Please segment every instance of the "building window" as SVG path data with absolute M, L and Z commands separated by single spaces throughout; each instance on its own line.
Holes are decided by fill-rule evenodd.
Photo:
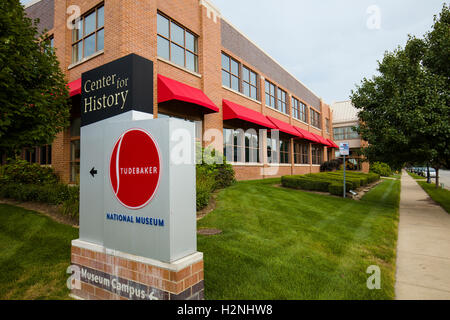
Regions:
M 29 148 L 25 149 L 25 160 L 30 163 L 36 163 L 38 158 L 37 156 L 38 150 L 36 147 L 32 147 L 34 148 Z
M 294 143 L 294 160 L 295 164 L 309 164 L 309 144 L 303 143 Z
M 244 66 L 243 66 L 242 87 L 242 93 L 247 96 L 253 99 L 257 100 L 258 98 L 257 74 L 251 70 Z
M 327 117 L 325 120 L 326 120 L 326 132 L 329 133 L 330 133 L 330 121 Z
M 306 111 L 306 105 L 297 99 L 293 97 L 292 99 L 292 103 L 293 117 L 306 123 L 307 122 Z
M 290 140 L 288 140 L 280 139 L 280 163 L 283 164 L 289 164 L 290 162 L 290 147 L 289 149 L 290 144 Z
M 266 80 L 265 85 L 265 102 L 267 106 L 274 108 L 276 108 L 276 103 L 275 105 L 276 97 L 275 99 L 276 92 L 276 88 L 273 84 Z
M 320 113 L 314 110 L 315 109 L 310 109 L 310 124 L 313 126 L 317 128 L 321 128 L 320 119 Z
M 286 96 L 287 98 L 287 93 L 281 89 L 279 87 L 277 90 L 277 110 L 278 110 L 286 114 L 288 113 L 287 106 L 287 101 Z
M 286 114 L 288 114 L 287 102 L 287 93 L 270 82 L 266 80 L 265 85 L 265 101 L 266 105 L 277 110 L 282 112 Z
M 40 154 L 39 156 L 41 165 L 50 165 L 52 162 L 52 157 L 51 153 L 52 151 L 52 147 L 51 145 L 48 145 L 40 147 Z
M 278 144 L 279 140 L 271 137 L 271 134 L 268 130 L 267 135 L 267 155 L 268 163 L 273 164 L 278 164 L 279 162 Z
M 241 129 L 237 130 L 224 128 L 224 155 L 229 162 L 240 163 L 260 163 L 260 153 L 259 136 L 255 130 L 249 130 L 245 132 Z
M 319 165 L 322 163 L 322 159 L 323 157 L 322 153 L 323 151 L 322 147 L 321 147 L 317 145 L 312 145 L 311 148 L 312 164 Z
M 227 55 L 226 54 L 222 53 L 222 83 L 223 85 L 236 91 L 240 91 L 240 81 L 239 62 L 235 60 Z
M 354 130 L 353 131 L 353 127 L 338 127 L 340 128 L 335 128 L 333 129 L 334 133 L 334 139 L 337 140 L 345 140 L 356 139 L 360 139 L 360 135 Z
M 169 18 L 159 13 L 157 15 L 157 34 L 158 32 L 157 46 L 158 56 L 163 58 L 194 72 L 198 72 L 198 37 Z
M 73 22 L 74 26 L 72 34 L 72 63 L 80 62 L 83 58 L 88 57 L 99 51 L 104 50 L 104 6 L 102 4 L 91 11 L 79 19 Z

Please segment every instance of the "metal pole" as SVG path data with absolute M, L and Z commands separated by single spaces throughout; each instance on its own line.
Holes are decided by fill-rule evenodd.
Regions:
M 346 198 L 346 158 L 344 154 L 343 158 L 344 156 L 344 167 L 343 184 L 343 197 Z

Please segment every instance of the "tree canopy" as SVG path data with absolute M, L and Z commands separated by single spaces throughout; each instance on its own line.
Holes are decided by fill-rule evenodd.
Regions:
M 439 16 L 434 16 L 434 24 L 431 30 L 421 39 L 410 36 L 404 48 L 399 47 L 392 52 L 386 52 L 378 67 L 378 74 L 369 79 L 365 78 L 352 92 L 351 99 L 356 108 L 360 109 L 359 115 L 361 123 L 358 130 L 362 137 L 369 142 L 369 146 L 362 151 L 370 161 L 380 161 L 385 162 L 397 169 L 402 167 L 405 163 L 418 164 L 428 163 L 437 170 L 445 166 L 450 166 L 450 28 L 450 13 L 449 8 L 445 3 Z
M 69 95 L 64 75 L 59 67 L 59 63 L 49 40 L 44 33 L 39 34 L 37 30 L 38 21 L 33 21 L 27 17 L 19 0 L 1 0 L 0 6 L 0 150 L 16 151 L 24 147 L 44 145 L 52 142 L 57 133 L 67 126 L 70 114 L 68 102 Z

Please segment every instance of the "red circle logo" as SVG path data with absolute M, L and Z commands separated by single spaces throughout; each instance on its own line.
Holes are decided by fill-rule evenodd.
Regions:
M 159 184 L 161 163 L 158 145 L 147 131 L 140 129 L 131 129 L 122 134 L 114 146 L 110 159 L 110 180 L 113 192 L 120 203 L 127 208 L 136 210 L 145 207 L 152 199 L 155 194 Z

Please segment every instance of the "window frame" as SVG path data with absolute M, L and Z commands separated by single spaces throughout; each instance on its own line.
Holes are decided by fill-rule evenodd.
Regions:
M 103 38 L 105 26 L 104 20 L 104 12 L 103 14 L 103 24 L 99 28 L 98 13 L 99 9 L 103 8 L 103 13 L 104 11 L 104 2 L 96 6 L 88 11 L 80 17 L 73 21 L 72 23 L 75 27 L 80 22 L 82 25 L 82 34 L 78 35 L 78 39 L 74 41 L 75 33 L 80 29 L 74 28 L 72 31 L 71 47 L 72 51 L 72 63 L 78 63 L 84 59 L 89 57 L 104 49 L 104 39 L 103 42 L 103 48 L 99 50 L 98 47 L 98 33 L 103 30 Z M 90 16 L 90 15 L 95 12 L 95 30 L 91 32 L 85 36 L 85 23 L 86 17 Z M 95 35 L 95 45 L 94 52 L 86 57 L 85 55 L 85 40 L 93 35 Z M 81 57 L 77 57 L 75 61 L 74 48 L 81 43 L 82 44 L 81 53 Z M 77 56 L 80 49 L 77 46 Z
M 192 72 L 199 73 L 199 37 L 198 35 L 171 18 L 167 15 L 159 11 L 156 14 L 168 20 L 169 29 L 168 37 L 160 33 L 157 27 L 157 56 L 163 59 L 167 59 L 159 55 L 158 50 L 158 46 L 159 36 L 165 40 L 169 42 L 169 57 L 167 60 L 183 68 Z M 176 62 L 172 58 L 172 44 L 178 47 L 183 49 L 184 53 L 184 65 L 182 66 Z M 171 37 L 172 33 L 172 23 L 179 27 L 179 28 L 183 29 L 183 46 L 176 42 L 172 41 Z M 187 48 L 186 39 L 187 32 L 194 37 L 194 48 L 195 52 Z M 190 69 L 187 64 L 187 53 L 191 53 L 194 57 L 194 70 Z
M 265 105 L 271 108 L 276 109 L 277 101 L 276 95 L 277 93 L 277 86 L 268 80 L 266 78 L 265 83 Z M 267 85 L 269 85 L 269 91 L 267 91 Z M 271 90 L 273 87 L 273 95 L 271 94 Z M 273 99 L 273 106 L 272 103 L 272 97 Z M 269 99 L 266 98 L 269 97 Z
M 241 87 L 242 89 L 241 93 L 250 98 L 256 100 L 258 100 L 259 95 L 257 94 L 259 93 L 258 86 L 258 73 L 257 73 L 250 68 L 244 65 L 242 65 L 242 83 Z M 244 89 L 244 85 L 248 85 L 249 87 L 249 95 L 245 94 Z M 245 72 L 248 71 L 248 80 L 247 82 L 244 78 L 244 72 Z M 254 84 L 251 83 L 252 74 L 254 74 L 256 83 Z M 252 98 L 252 89 L 254 89 L 256 93 L 254 98 L 253 96 Z
M 222 60 L 225 56 L 228 60 L 228 70 L 224 69 L 223 63 L 221 61 L 222 79 L 222 85 L 223 85 L 231 89 L 236 91 L 241 92 L 241 66 L 240 62 L 229 55 L 223 52 L 222 53 L 221 58 Z M 232 62 L 236 63 L 238 67 L 237 71 L 239 71 L 237 75 L 233 73 L 232 68 Z M 233 77 L 238 79 L 238 87 L 237 89 L 233 88 L 232 84 L 233 82 Z M 224 84 L 223 81 L 223 75 L 224 71 L 227 74 L 228 78 L 228 84 Z
M 309 147 L 310 147 L 309 143 L 306 143 L 294 142 L 294 164 L 309 164 Z
M 319 112 L 312 108 L 310 108 L 310 124 L 315 127 L 321 129 L 321 116 L 320 112 Z

